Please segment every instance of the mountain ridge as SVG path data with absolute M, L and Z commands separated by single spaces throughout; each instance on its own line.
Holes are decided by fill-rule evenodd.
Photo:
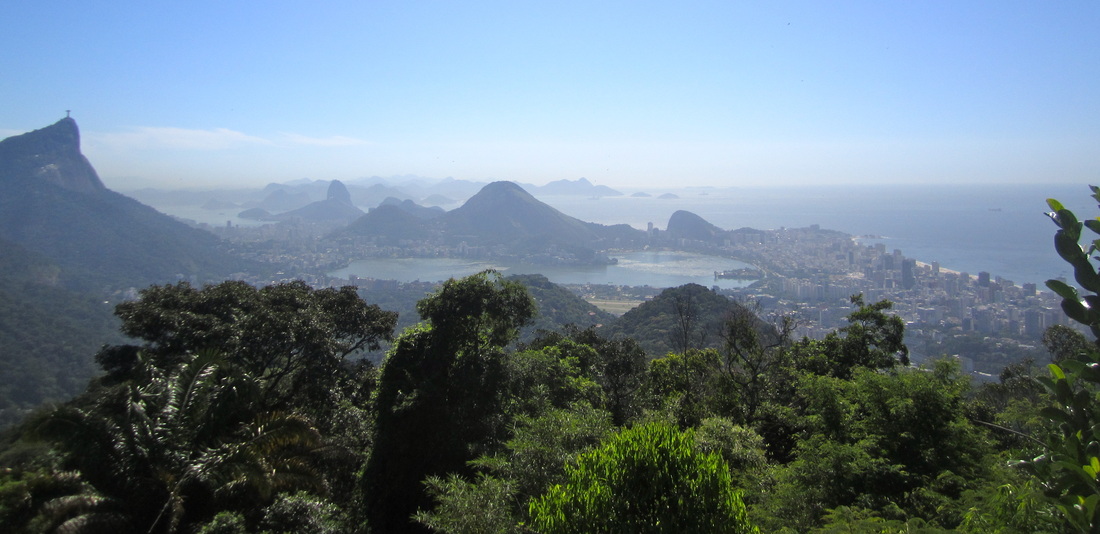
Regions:
M 520 185 L 509 181 L 498 181 L 486 185 L 461 206 L 431 219 L 416 219 L 396 214 L 396 210 L 383 210 L 381 206 L 353 222 L 341 232 L 345 235 L 390 238 L 385 232 L 399 229 L 403 236 L 434 236 L 439 243 L 457 244 L 463 242 L 471 246 L 490 246 L 503 245 L 516 252 L 543 252 L 556 248 L 569 249 L 585 257 L 593 256 L 593 249 L 604 248 L 611 243 L 642 241 L 645 237 L 645 232 L 623 225 L 608 226 L 584 221 L 567 215 L 537 199 Z M 401 217 L 401 224 L 390 224 L 382 219 L 386 217 Z
M 0 141 L 0 218 L 0 238 L 9 240 L 49 259 L 61 269 L 60 281 L 67 286 L 100 291 L 107 287 L 117 289 L 186 279 L 199 280 L 224 278 L 250 264 L 232 257 L 221 248 L 220 240 L 211 233 L 192 228 L 133 199 L 105 187 L 87 158 L 81 153 L 79 133 L 75 120 L 66 118 L 50 126 Z
M 0 182 L 21 180 L 32 184 L 36 181 L 44 181 L 68 190 L 89 194 L 101 193 L 107 190 L 89 161 L 80 151 L 80 133 L 75 120 L 70 117 L 66 117 L 49 126 L 19 135 L 0 140 L 0 169 Z

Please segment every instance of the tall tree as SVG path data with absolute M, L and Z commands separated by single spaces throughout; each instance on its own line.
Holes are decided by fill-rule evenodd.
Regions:
M 731 313 L 725 324 L 724 343 L 721 353 L 723 380 L 735 391 L 729 411 L 735 411 L 737 420 L 745 424 L 753 424 L 757 418 L 757 411 L 767 398 L 769 390 L 775 387 L 774 383 L 782 374 L 776 369 L 785 363 L 787 354 L 786 349 L 797 324 L 792 316 L 788 315 L 775 318 L 771 328 L 763 328 L 757 313 L 759 306 L 742 306 Z
M 533 315 L 536 307 L 523 286 L 503 279 L 497 272 L 487 271 L 459 280 L 450 279 L 416 306 L 424 323 L 401 334 L 382 365 L 375 403 L 376 414 L 374 447 L 368 459 L 362 482 L 370 529 L 388 533 L 424 531 L 424 527 L 411 520 L 416 510 L 429 508 L 433 504 L 422 483 L 428 477 L 452 473 L 473 474 L 466 464 L 500 440 L 501 387 L 504 379 L 503 349 Z
M 794 345 L 793 364 L 799 368 L 820 375 L 849 378 L 857 368 L 883 369 L 909 365 L 908 349 L 904 342 L 904 322 L 895 315 L 886 312 L 893 307 L 888 299 L 867 305 L 861 295 L 853 295 L 850 300 L 857 308 L 847 316 L 849 324 L 834 332 L 830 332 L 823 340 L 806 340 Z

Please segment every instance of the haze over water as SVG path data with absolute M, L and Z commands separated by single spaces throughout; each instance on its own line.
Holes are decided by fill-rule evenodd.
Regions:
M 976 274 L 982 270 L 1020 284 L 1030 282 L 1041 285 L 1048 279 L 1063 276 L 1072 280 L 1072 270 L 1058 257 L 1053 247 L 1054 224 L 1046 217 L 1046 198 L 1057 198 L 1082 219 L 1098 215 L 1087 185 L 1040 184 L 1000 186 L 958 186 L 930 185 L 757 188 L 738 190 L 698 190 L 678 193 L 681 199 L 606 197 L 597 200 L 572 197 L 548 197 L 541 199 L 562 211 L 583 220 L 607 224 L 624 222 L 643 229 L 649 221 L 663 230 L 671 214 L 680 209 L 688 210 L 726 230 L 748 227 L 766 229 L 803 227 L 815 224 L 857 236 L 878 235 L 889 250 L 900 249 L 908 257 L 930 263 L 937 260 L 942 267 Z

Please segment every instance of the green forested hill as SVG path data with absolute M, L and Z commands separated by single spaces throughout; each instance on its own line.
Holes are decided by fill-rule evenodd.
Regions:
M 666 289 L 656 297 L 627 312 L 606 326 L 605 335 L 631 338 L 638 342 L 653 358 L 673 352 L 680 352 L 688 348 L 715 348 L 723 346 L 726 322 L 735 314 L 744 311 L 743 306 L 698 284 L 689 284 L 679 287 Z M 763 329 L 768 328 L 760 322 L 759 327 Z
M 508 277 L 508 280 L 516 281 L 524 285 L 536 301 L 538 312 L 532 321 L 524 330 L 520 338 L 529 338 L 540 330 L 558 331 L 568 324 L 583 328 L 610 323 L 614 318 L 611 314 L 602 311 L 570 291 L 549 281 L 544 275 L 515 275 Z
M 102 344 L 120 341 L 117 319 L 112 315 L 113 305 L 104 302 L 102 298 L 75 292 L 57 285 L 56 278 L 59 268 L 45 259 L 13 243 L 0 240 L 0 428 L 20 419 L 25 411 L 47 401 L 64 401 L 82 391 L 96 370 L 93 357 Z

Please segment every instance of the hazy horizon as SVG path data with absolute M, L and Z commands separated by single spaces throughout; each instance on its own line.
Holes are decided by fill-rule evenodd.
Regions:
M 930 190 L 961 190 L 978 194 L 984 191 L 993 192 L 1003 188 L 1033 190 L 1046 196 L 1037 199 L 1042 203 L 1047 196 L 1090 199 L 1089 185 L 1100 183 L 1100 178 L 1085 182 L 1050 181 L 1013 183 L 1009 182 L 941 183 L 930 184 L 909 182 L 857 184 L 830 183 L 794 184 L 788 183 L 735 185 L 681 185 L 675 184 L 644 186 L 611 186 L 582 176 L 568 181 L 587 179 L 592 186 L 606 186 L 628 197 L 638 192 L 653 195 L 668 193 L 711 195 L 735 194 L 739 192 L 780 192 L 789 190 L 840 191 L 856 188 L 862 191 Z M 122 187 L 114 187 L 108 179 L 103 180 L 108 188 L 124 193 L 151 190 L 170 192 L 177 191 L 194 193 L 213 192 L 256 192 L 275 184 L 295 187 L 316 184 L 326 185 L 336 179 L 316 178 L 301 178 L 277 182 L 238 184 L 199 183 L 174 185 L 165 183 L 122 180 Z M 539 182 L 529 182 L 504 178 L 497 179 L 469 180 L 452 177 L 436 177 L 403 174 L 390 176 L 362 176 L 339 180 L 346 185 L 364 187 L 378 182 L 399 189 L 404 185 L 415 184 L 418 190 L 426 184 L 428 188 L 452 180 L 484 185 L 497 181 L 510 181 L 522 186 L 541 187 L 558 180 Z M 586 196 L 580 193 L 550 194 L 531 190 L 535 196 L 563 197 Z M 1070 191 L 1074 195 L 1065 197 L 1065 191 Z
M 535 184 L 582 178 L 614 188 L 795 186 L 888 183 L 1089 183 L 1100 174 L 1100 161 L 1093 154 L 1100 141 L 1100 5 L 1094 2 L 772 3 L 760 5 L 719 2 L 684 4 L 641 2 L 522 4 L 506 2 L 381 4 L 352 2 L 311 4 L 195 2 L 169 6 L 123 1 L 104 6 L 84 3 L 15 3 L 0 24 L 0 43 L 13 53 L 1 57 L 2 138 L 47 126 L 71 111 L 82 130 L 83 149 L 109 188 L 247 188 L 305 178 L 326 180 L 409 174 L 474 181 L 509 180 Z

